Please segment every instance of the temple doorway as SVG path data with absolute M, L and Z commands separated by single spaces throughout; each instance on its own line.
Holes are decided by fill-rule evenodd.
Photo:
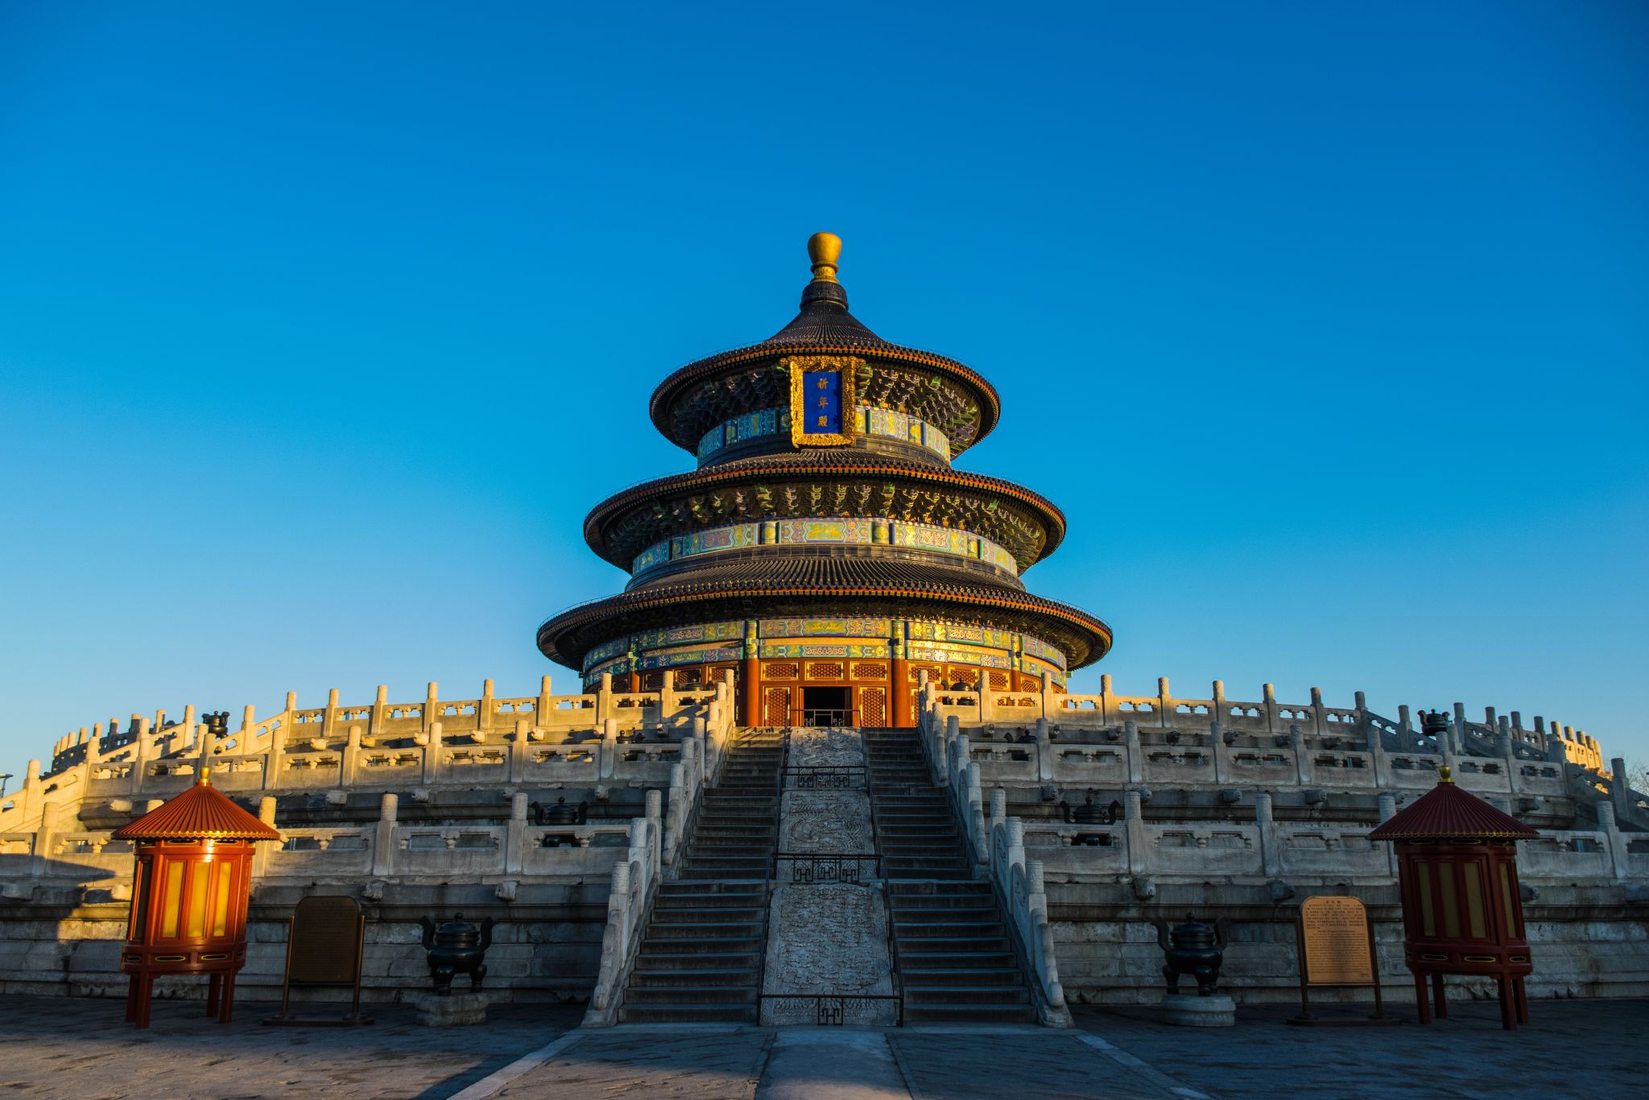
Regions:
M 803 726 L 836 727 L 852 725 L 851 688 L 844 686 L 834 686 L 816 687 L 811 686 L 802 688 Z

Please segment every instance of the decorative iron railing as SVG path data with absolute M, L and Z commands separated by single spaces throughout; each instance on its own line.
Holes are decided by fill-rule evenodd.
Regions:
M 791 865 L 791 873 L 787 881 L 793 884 L 808 885 L 839 883 L 855 884 L 879 878 L 880 856 L 868 853 L 780 853 L 775 854 L 775 878 L 779 878 L 777 864 L 787 862 Z M 864 870 L 868 864 L 869 874 Z
M 759 998 L 764 1007 L 763 1018 L 773 1017 L 775 1022 L 792 1023 L 801 1022 L 797 1017 L 810 1010 L 815 1026 L 843 1026 L 850 1022 L 862 1025 L 888 1024 L 903 1026 L 903 997 L 896 994 L 760 993 Z M 766 1006 L 776 1001 L 779 1005 L 770 1013 L 765 1010 Z M 884 1006 L 892 1010 L 889 1022 Z

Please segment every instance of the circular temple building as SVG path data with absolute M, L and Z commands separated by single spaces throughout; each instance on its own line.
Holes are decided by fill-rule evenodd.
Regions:
M 1081 610 L 1029 594 L 1020 576 L 1060 545 L 1065 517 L 1050 501 L 1017 484 L 952 469 L 951 460 L 986 436 L 999 418 L 999 395 L 983 377 L 954 359 L 885 342 L 853 317 L 837 275 L 840 239 L 821 232 L 808 241 L 813 273 L 796 318 L 768 340 L 689 363 L 666 378 L 651 397 L 651 418 L 663 436 L 697 457 L 698 469 L 627 488 L 596 506 L 585 520 L 585 539 L 597 554 L 632 575 L 623 593 L 569 609 L 539 627 L 537 644 L 546 657 L 580 671 L 587 689 L 609 674 L 617 690 L 657 690 L 669 674 L 681 689 L 734 675 L 740 725 L 913 726 L 919 677 L 957 688 L 986 683 L 996 691 L 1062 690 L 1068 672 L 1102 658 L 1113 637 L 1105 623 Z

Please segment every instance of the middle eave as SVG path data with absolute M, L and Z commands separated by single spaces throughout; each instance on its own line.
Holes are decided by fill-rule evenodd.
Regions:
M 770 485 L 840 486 L 844 483 L 881 483 L 930 497 L 950 489 L 949 500 L 961 501 L 964 494 L 979 499 L 981 518 L 1004 524 L 1010 512 L 1041 529 L 1039 538 L 1019 537 L 1011 546 L 1000 531 L 980 530 L 965 523 L 928 520 L 994 539 L 1013 552 L 1022 570 L 1053 553 L 1066 532 L 1064 514 L 1046 498 L 1012 482 L 942 467 L 903 462 L 856 450 L 823 449 L 759 456 L 645 482 L 622 491 L 593 507 L 584 524 L 585 542 L 603 559 L 628 571 L 632 557 L 648 544 L 614 540 L 613 531 L 640 510 L 653 508 L 655 516 L 672 500 L 697 500 L 692 523 L 675 524 L 685 530 L 740 522 L 844 515 L 897 519 L 883 513 L 879 495 L 847 500 L 845 512 L 832 502 L 791 504 L 787 498 L 760 491 Z M 745 490 L 731 498 L 717 495 L 718 490 Z M 656 532 L 648 538 L 667 537 L 665 532 Z M 994 515 L 1005 504 L 1003 515 Z

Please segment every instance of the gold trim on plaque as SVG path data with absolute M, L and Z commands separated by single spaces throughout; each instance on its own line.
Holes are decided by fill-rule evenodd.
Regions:
M 794 446 L 838 446 L 852 444 L 858 433 L 856 394 L 856 375 L 866 362 L 855 356 L 801 356 L 784 359 L 781 363 L 790 371 L 790 397 L 791 441 Z M 806 373 L 836 371 L 841 379 L 840 402 L 842 431 L 838 433 L 807 432 L 804 411 L 806 395 L 804 381 Z

